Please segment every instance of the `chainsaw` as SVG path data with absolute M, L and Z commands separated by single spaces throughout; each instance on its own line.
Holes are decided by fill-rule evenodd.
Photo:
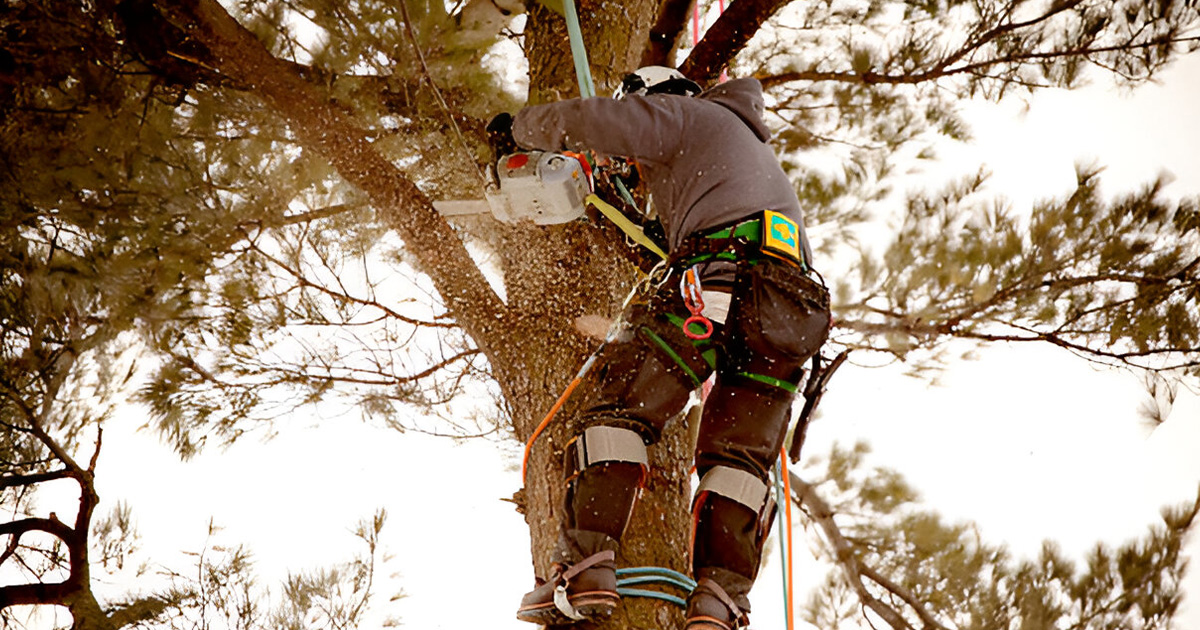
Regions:
M 452 200 L 436 201 L 432 204 L 443 216 L 455 216 L 491 213 L 497 220 L 510 224 L 527 221 L 540 225 L 562 224 L 582 217 L 586 211 L 585 199 L 591 194 L 590 170 L 586 161 L 575 155 L 538 151 L 522 151 L 501 156 L 493 167 L 493 181 L 487 186 L 484 200 Z

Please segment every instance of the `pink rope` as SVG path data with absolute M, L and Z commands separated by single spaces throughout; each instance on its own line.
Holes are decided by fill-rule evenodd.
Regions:
M 698 43 L 700 38 L 699 34 L 700 24 L 700 19 L 699 0 L 694 5 L 692 24 L 692 46 L 695 47 Z M 728 76 L 727 71 L 723 69 L 719 78 L 719 82 L 723 83 L 728 80 Z M 719 15 L 724 13 L 725 8 L 725 0 L 718 0 L 719 11 Z

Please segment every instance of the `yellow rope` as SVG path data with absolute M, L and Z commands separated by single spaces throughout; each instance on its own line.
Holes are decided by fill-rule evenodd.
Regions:
M 645 247 L 663 259 L 667 259 L 667 254 L 645 234 L 641 227 L 629 220 L 622 212 L 593 193 L 588 195 L 584 201 L 597 209 L 605 216 L 612 221 L 628 236 L 641 246 Z

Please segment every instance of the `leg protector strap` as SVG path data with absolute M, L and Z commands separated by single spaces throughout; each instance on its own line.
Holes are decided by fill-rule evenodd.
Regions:
M 692 545 L 694 568 L 698 571 L 704 568 L 719 568 L 742 576 L 751 581 L 757 573 L 765 541 L 775 514 L 775 500 L 767 484 L 752 473 L 740 469 L 718 465 L 708 470 L 701 479 L 692 506 L 693 518 Z M 709 495 L 719 495 L 719 499 Z
M 748 508 L 756 514 L 762 514 L 765 508 L 771 499 L 770 490 L 766 483 L 753 474 L 739 469 L 723 466 L 714 466 L 701 478 L 697 491 L 697 496 L 705 492 L 711 492 L 736 502 Z
M 646 446 L 640 435 L 634 431 L 617 427 L 603 426 L 595 426 L 587 429 L 567 444 L 567 461 L 575 464 L 575 473 L 583 470 L 594 464 L 611 461 L 636 463 L 644 468 L 648 467 L 648 454 Z

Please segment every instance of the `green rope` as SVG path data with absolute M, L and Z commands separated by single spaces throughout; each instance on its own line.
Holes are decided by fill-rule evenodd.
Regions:
M 744 371 L 736 373 L 739 376 L 751 380 L 782 389 L 790 393 L 795 394 L 797 390 L 797 386 L 789 382 L 769 376 Z
M 646 326 L 642 326 L 641 330 L 644 334 L 681 368 L 693 383 L 695 387 L 699 387 L 703 382 L 698 376 L 687 364 L 683 359 L 668 343 Z
M 585 46 L 583 40 L 576 8 L 573 0 L 564 0 L 564 16 L 566 20 L 571 49 L 581 97 L 586 98 L 595 96 L 595 89 L 593 84 Z

